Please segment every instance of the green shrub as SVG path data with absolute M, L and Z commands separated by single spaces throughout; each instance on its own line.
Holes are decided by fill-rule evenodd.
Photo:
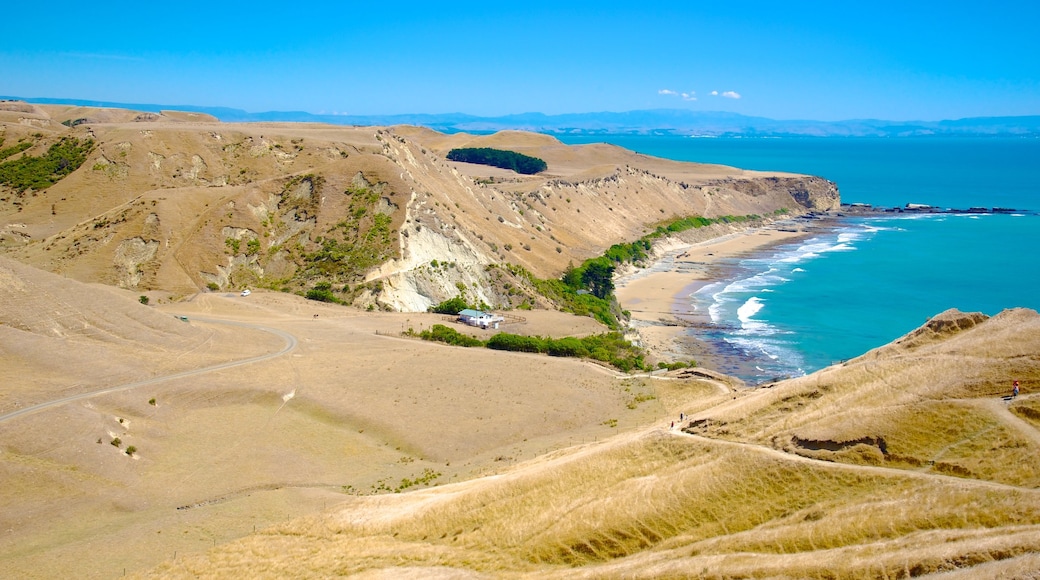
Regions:
M 538 337 L 517 335 L 508 333 L 500 333 L 491 337 L 487 343 L 487 347 L 492 349 L 519 352 L 530 352 L 534 353 L 547 352 L 547 344 L 542 338 Z
M 570 337 L 560 339 L 547 341 L 547 353 L 551 356 L 567 357 L 584 358 L 589 356 L 589 351 L 581 339 Z
M 449 314 L 454 315 L 465 309 L 470 308 L 462 296 L 456 296 L 456 297 L 449 299 L 429 308 L 430 312 L 442 314 Z
M 150 301 L 149 297 L 145 295 L 140 295 L 139 298 L 139 302 L 144 305 L 148 305 Z
M 697 365 L 696 361 L 678 361 L 670 363 L 663 362 L 658 362 L 657 367 L 658 369 L 676 370 L 686 368 L 695 368 Z
M 335 303 L 337 299 L 330 291 L 324 290 L 310 289 L 305 295 L 306 299 L 317 301 Z
M 440 324 L 436 324 L 429 330 L 425 330 L 420 333 L 420 337 L 424 340 L 435 341 L 441 342 L 452 345 L 466 347 L 476 347 L 485 346 L 485 342 L 467 335 L 462 334 L 451 328 Z
M 332 292 L 328 287 L 324 288 L 316 288 L 306 291 L 305 298 L 311 300 L 323 302 L 339 303 L 340 301 Z

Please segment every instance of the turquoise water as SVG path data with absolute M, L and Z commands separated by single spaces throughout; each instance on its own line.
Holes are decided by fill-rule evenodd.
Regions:
M 748 168 L 801 172 L 824 176 L 838 184 L 844 200 L 899 207 L 909 202 L 956 208 L 975 206 L 1027 209 L 1013 214 L 971 215 L 941 214 L 848 218 L 808 239 L 733 261 L 732 276 L 702 288 L 690 297 L 691 306 L 712 320 L 716 330 L 698 330 L 698 336 L 718 344 L 720 351 L 734 353 L 753 364 L 729 369 L 751 383 L 808 373 L 887 343 L 921 325 L 928 318 L 949 308 L 995 314 L 1006 308 L 1025 307 L 1040 310 L 1040 218 L 1033 210 L 1040 209 L 1040 140 L 986 139 L 699 139 L 671 137 L 617 137 L 608 142 L 649 154 L 680 160 L 696 160 Z M 566 138 L 571 143 L 608 139 Z

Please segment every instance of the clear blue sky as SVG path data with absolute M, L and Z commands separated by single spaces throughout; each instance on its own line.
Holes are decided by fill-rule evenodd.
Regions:
M 846 119 L 937 120 L 970 116 L 1040 115 L 1040 3 L 1035 0 L 962 2 L 819 1 L 547 2 L 427 2 L 253 2 L 225 8 L 222 2 L 9 2 L 3 9 L 4 33 L 0 38 L 0 94 L 179 105 L 227 106 L 251 111 L 294 110 L 321 113 L 378 114 L 463 112 L 481 116 L 540 111 L 548 114 L 666 108 L 724 111 L 782 119 L 842 120 Z

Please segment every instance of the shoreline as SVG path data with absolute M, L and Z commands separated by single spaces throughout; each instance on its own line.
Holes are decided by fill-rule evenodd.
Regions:
M 692 359 L 701 367 L 731 375 L 742 365 L 754 363 L 735 353 L 727 353 L 706 340 L 690 336 L 685 329 L 693 327 L 710 327 L 711 323 L 706 314 L 691 309 L 689 298 L 696 290 L 716 281 L 727 279 L 733 268 L 733 261 L 776 246 L 808 238 L 835 222 L 830 217 L 819 222 L 806 220 L 785 220 L 693 243 L 673 243 L 648 267 L 633 270 L 622 275 L 615 282 L 615 294 L 621 307 L 630 312 L 629 330 L 637 334 L 640 345 L 647 351 L 650 362 L 672 362 Z

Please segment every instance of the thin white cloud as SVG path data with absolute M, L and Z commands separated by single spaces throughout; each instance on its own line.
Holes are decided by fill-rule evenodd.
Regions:
M 714 90 L 709 93 L 713 96 L 718 96 L 719 92 Z
M 726 98 L 736 99 L 740 99 L 741 95 L 738 93 L 734 91 L 726 91 L 720 94 L 722 96 Z
M 661 89 L 657 91 L 659 95 L 680 97 L 683 101 L 696 101 L 697 99 L 695 91 L 681 92 L 669 89 Z

